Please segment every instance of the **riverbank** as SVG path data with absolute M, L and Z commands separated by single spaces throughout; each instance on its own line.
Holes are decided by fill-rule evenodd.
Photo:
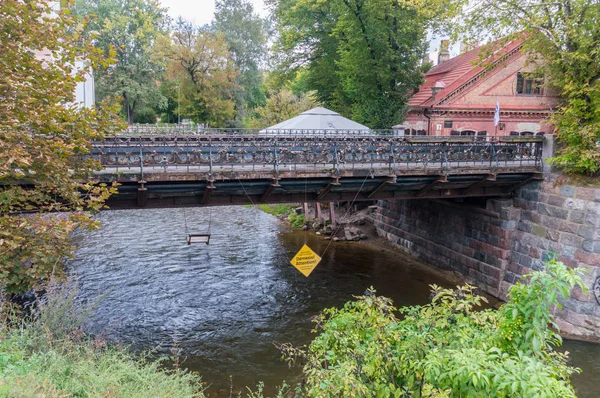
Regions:
M 405 247 L 394 244 L 378 234 L 377 230 L 374 224 L 374 215 L 375 207 L 369 204 L 356 205 L 351 208 L 347 205 L 334 207 L 334 213 L 335 225 L 331 225 L 330 221 L 322 217 L 318 218 L 316 206 L 306 206 L 307 213 L 304 214 L 302 206 L 290 204 L 286 205 L 276 205 L 276 209 L 267 209 L 261 206 L 261 210 L 276 217 L 285 225 L 289 227 L 302 228 L 312 234 L 319 239 L 327 241 L 332 240 L 331 244 L 340 245 L 361 245 L 373 250 L 385 253 L 401 255 L 403 262 L 407 262 L 410 267 L 414 267 L 456 285 L 461 285 L 467 282 L 467 278 L 462 274 L 449 270 L 444 270 L 425 263 L 412 256 Z M 303 226 L 291 224 L 288 216 L 290 210 L 305 215 Z M 487 294 L 485 296 L 497 307 L 502 301 Z M 329 214 L 329 205 L 324 205 L 323 211 Z M 277 209 L 281 210 L 285 206 L 287 211 L 275 211 Z
M 176 369 L 165 369 L 162 361 L 152 360 L 145 355 L 134 354 L 120 346 L 106 341 L 101 335 L 94 337 L 85 333 L 83 329 L 86 315 L 91 309 L 76 304 L 74 289 L 66 285 L 61 287 L 50 286 L 43 299 L 37 301 L 30 314 L 15 313 L 16 306 L 0 297 L 0 397 L 69 397 L 73 396 L 145 398 L 150 396 L 160 398 L 205 398 L 204 385 L 198 375 Z

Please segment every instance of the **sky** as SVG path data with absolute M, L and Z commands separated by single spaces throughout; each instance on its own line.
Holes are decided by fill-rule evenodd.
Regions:
M 188 21 L 198 25 L 202 25 L 210 23 L 213 19 L 215 7 L 215 0 L 160 0 L 163 6 L 169 9 L 168 13 L 174 20 L 181 16 Z M 263 0 L 250 0 L 253 4 L 255 12 L 264 17 L 267 15 Z

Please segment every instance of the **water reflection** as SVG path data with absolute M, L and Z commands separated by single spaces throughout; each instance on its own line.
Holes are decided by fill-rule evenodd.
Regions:
M 600 345 L 581 341 L 565 340 L 562 349 L 570 352 L 571 361 L 571 365 L 579 368 L 583 371 L 579 374 L 573 375 L 572 380 L 579 398 L 596 398 L 600 396 Z
M 326 307 L 339 306 L 372 285 L 382 294 L 393 298 L 397 306 L 426 303 L 429 296 L 429 283 L 448 284 L 420 268 L 407 256 L 354 243 L 335 243 L 330 245 L 321 263 L 308 279 L 290 266 L 289 261 L 305 241 L 321 255 L 329 243 L 306 233 L 286 231 L 275 218 L 256 209 L 241 207 L 223 207 L 212 210 L 212 236 L 210 245 L 186 245 L 186 223 L 189 233 L 205 233 L 208 227 L 209 209 L 186 209 L 136 210 L 105 212 L 98 216 L 103 225 L 99 231 L 80 233 L 76 236 L 77 258 L 72 264 L 72 271 L 79 283 L 81 297 L 90 301 L 102 296 L 89 328 L 93 331 L 140 349 L 154 349 L 167 355 L 177 346 L 185 360 L 184 366 L 197 371 L 210 383 L 212 392 L 224 391 L 224 396 L 229 396 L 229 375 L 233 375 L 235 389 L 262 381 L 272 388 L 284 380 L 296 381 L 300 371 L 286 367 L 273 343 L 289 342 L 295 345 L 305 344 L 312 339 L 310 318 Z

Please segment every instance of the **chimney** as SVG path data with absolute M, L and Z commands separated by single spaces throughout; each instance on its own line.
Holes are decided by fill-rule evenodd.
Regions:
M 438 64 L 440 64 L 450 59 L 449 46 L 449 40 L 442 40 L 440 46 L 440 50 L 438 56 Z

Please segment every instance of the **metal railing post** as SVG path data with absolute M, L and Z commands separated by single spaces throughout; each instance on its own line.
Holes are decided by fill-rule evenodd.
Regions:
M 274 161 L 275 159 L 274 168 L 275 178 L 279 178 L 279 174 L 278 153 L 277 148 L 278 150 L 278 141 L 276 136 L 274 144 Z
M 211 181 L 213 178 L 213 170 L 212 151 L 212 135 L 209 139 L 209 177 Z
M 334 154 L 333 159 L 334 163 L 333 164 L 336 175 L 337 176 L 339 177 L 340 176 L 340 172 L 338 158 L 337 143 L 338 142 L 334 141 L 333 148 Z
M 390 148 L 389 163 L 388 168 L 389 166 L 389 171 L 390 175 L 396 175 L 396 168 L 394 156 L 394 146 L 393 142 L 390 142 Z
M 490 169 L 496 171 L 499 167 L 499 154 L 497 150 L 496 149 L 495 143 L 493 140 L 490 145 Z M 495 159 L 495 167 L 493 166 L 493 162 Z
M 141 179 L 144 180 L 144 176 L 143 161 L 144 163 L 143 154 L 142 146 L 142 142 L 140 139 L 139 144 L 140 162 L 140 169 Z

